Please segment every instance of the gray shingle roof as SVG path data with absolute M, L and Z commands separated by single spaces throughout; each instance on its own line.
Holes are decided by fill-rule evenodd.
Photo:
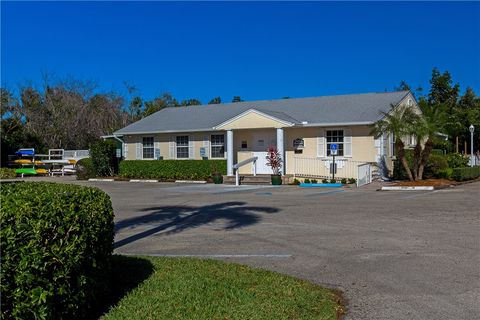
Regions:
M 388 111 L 391 104 L 397 104 L 410 92 L 404 91 L 397 92 L 357 94 L 288 99 L 267 100 L 182 107 L 165 108 L 153 114 L 115 132 L 118 135 L 141 133 L 170 132 L 195 131 L 210 130 L 214 127 L 250 109 L 254 109 L 280 119 L 300 125 L 304 122 L 311 124 L 361 124 L 372 123 L 379 119 L 381 111 Z

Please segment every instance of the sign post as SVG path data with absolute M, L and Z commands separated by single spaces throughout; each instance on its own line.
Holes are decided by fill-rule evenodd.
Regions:
M 333 162 L 331 171 L 332 175 L 332 180 L 336 179 L 335 178 L 336 169 L 335 156 L 337 155 L 338 151 L 338 145 L 336 144 L 331 144 L 330 147 L 330 153 L 333 157 Z

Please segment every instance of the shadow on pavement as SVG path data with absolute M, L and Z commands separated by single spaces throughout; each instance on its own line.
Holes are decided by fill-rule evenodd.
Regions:
M 190 206 L 163 206 L 146 208 L 141 211 L 150 213 L 137 217 L 124 220 L 116 224 L 115 229 L 117 234 L 121 230 L 143 224 L 159 224 L 152 228 L 126 238 L 116 242 L 113 247 L 118 248 L 138 240 L 168 229 L 164 234 L 171 234 L 180 232 L 211 223 L 217 220 L 224 220 L 228 222 L 224 229 L 229 230 L 252 225 L 258 223 L 262 218 L 256 213 L 275 213 L 281 210 L 277 208 L 254 206 L 246 206 L 246 202 L 234 201 L 236 202 L 227 202 L 198 207 Z

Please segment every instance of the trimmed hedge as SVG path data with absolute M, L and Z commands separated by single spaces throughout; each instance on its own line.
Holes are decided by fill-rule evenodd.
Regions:
M 76 164 L 76 179 L 79 180 L 87 180 L 90 178 L 94 178 L 97 176 L 95 172 L 95 170 L 92 159 L 90 158 L 86 158 L 79 160 Z
M 457 181 L 472 180 L 480 177 L 480 166 L 475 166 L 477 167 L 473 167 L 455 168 L 453 169 L 452 178 Z
M 11 179 L 16 178 L 16 176 L 15 169 L 9 168 L 0 168 L 0 179 Z
M 104 296 L 108 295 L 108 276 L 110 268 L 114 233 L 113 212 L 110 197 L 97 188 L 41 182 L 1 184 L 2 203 L 0 214 L 2 223 L 1 242 L 2 251 L 0 284 L 2 296 L 1 319 L 88 319 L 90 312 L 96 312 L 97 304 Z
M 179 179 L 192 180 L 206 180 L 211 177 L 215 171 L 225 176 L 227 169 L 226 160 L 125 160 L 120 163 L 119 172 L 120 176 L 128 178 L 147 179 L 157 179 L 166 181 Z

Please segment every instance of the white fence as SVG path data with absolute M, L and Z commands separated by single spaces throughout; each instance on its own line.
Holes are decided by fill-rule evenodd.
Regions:
M 294 177 L 315 178 L 332 178 L 333 160 L 331 159 L 322 159 L 314 157 L 294 157 Z M 346 159 L 335 159 L 336 171 L 335 178 L 353 178 L 357 179 L 357 184 L 360 186 L 371 182 L 372 170 L 370 163 L 359 161 L 354 161 Z
M 88 150 L 64 150 L 63 154 L 63 158 L 66 159 L 70 159 L 79 160 L 81 159 L 90 157 L 90 151 Z

